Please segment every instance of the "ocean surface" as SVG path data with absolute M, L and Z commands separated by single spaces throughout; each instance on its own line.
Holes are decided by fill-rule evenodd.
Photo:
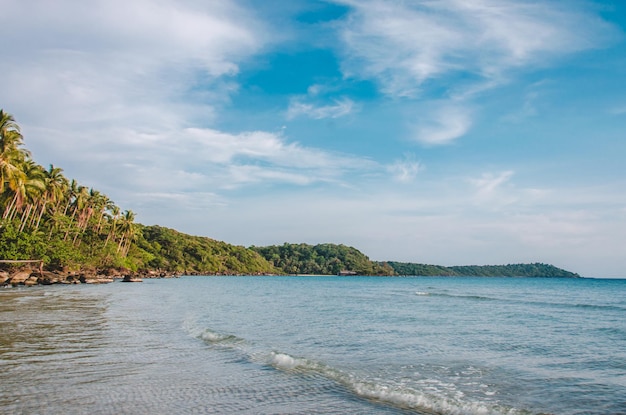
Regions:
M 271 277 L 186 277 L 178 279 L 146 280 L 142 283 L 40 287 L 0 290 L 0 414 L 529 414 L 626 414 L 626 280 L 489 278 Z

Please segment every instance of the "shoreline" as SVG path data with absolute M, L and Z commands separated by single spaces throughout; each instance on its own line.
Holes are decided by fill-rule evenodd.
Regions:
M 24 268 L 11 272 L 4 270 L 0 271 L 0 288 L 7 288 L 23 286 L 29 287 L 34 286 L 64 285 L 81 284 L 108 284 L 116 281 L 125 282 L 141 282 L 145 279 L 156 279 L 179 278 L 185 276 L 228 276 L 232 277 L 245 276 L 254 276 L 258 277 L 269 276 L 310 277 L 334 277 L 341 278 L 345 276 L 329 274 L 269 274 L 263 273 L 245 274 L 224 272 L 220 273 L 194 272 L 180 272 L 157 270 L 135 271 L 111 268 L 100 270 L 93 269 L 76 271 L 64 270 L 45 271 L 33 268 Z M 516 277 L 506 276 L 500 276 L 500 278 L 524 278 L 571 279 L 587 279 L 581 276 L 573 277 L 548 277 L 520 276 Z M 395 276 L 386 276 L 387 278 L 420 277 L 420 275 L 397 275 Z M 482 278 L 498 278 L 493 276 L 465 276 L 469 278 L 473 277 Z M 446 275 L 435 276 L 430 275 L 426 277 L 450 278 Z M 382 276 L 374 276 L 380 278 Z
M 245 275 L 258 276 L 274 276 L 280 274 L 241 274 L 225 272 L 221 273 L 187 272 L 180 272 L 157 270 L 135 271 L 111 268 L 100 270 L 89 269 L 76 271 L 64 270 L 45 271 L 38 268 L 23 268 L 18 270 L 9 272 L 5 270 L 0 271 L 0 287 L 36 286 L 84 284 L 105 284 L 117 281 L 126 282 L 141 282 L 145 279 L 179 278 L 183 276 L 241 276 Z

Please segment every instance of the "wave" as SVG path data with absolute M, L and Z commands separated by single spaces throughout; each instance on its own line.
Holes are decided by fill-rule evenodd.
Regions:
M 404 409 L 415 410 L 425 414 L 456 415 L 496 414 L 516 415 L 527 414 L 528 412 L 484 402 L 465 402 L 454 398 L 437 395 L 399 385 L 385 384 L 383 380 L 371 381 L 309 359 L 296 357 L 280 352 L 272 352 L 268 359 L 268 364 L 278 370 L 299 373 L 311 373 L 322 376 L 339 384 L 360 398 Z
M 244 340 L 234 335 L 215 332 L 206 328 L 202 333 L 200 333 L 197 337 L 201 339 L 207 343 L 215 345 L 215 344 L 224 345 L 233 345 L 238 344 L 244 342 Z
M 563 308 L 568 308 L 594 310 L 626 311 L 626 307 L 615 305 L 592 304 L 578 303 L 569 303 L 545 301 L 540 301 L 506 298 L 498 298 L 486 296 L 476 295 L 452 294 L 420 291 L 416 291 L 414 295 L 421 296 L 467 299 L 481 301 L 501 301 L 509 303 L 516 303 L 523 304 L 547 306 Z
M 183 329 L 191 336 L 201 340 L 207 344 L 210 345 L 226 347 L 233 347 L 245 342 L 245 340 L 232 334 L 223 333 L 206 328 L 198 328 L 192 321 L 188 320 L 183 323 Z
M 418 296 L 446 297 L 447 298 L 456 298 L 476 300 L 487 301 L 498 301 L 499 299 L 491 297 L 475 295 L 461 295 L 442 293 L 417 291 L 414 293 Z
M 237 336 L 219 332 L 207 328 L 200 330 L 190 330 L 190 334 L 212 346 L 216 346 L 240 353 L 241 361 L 256 364 L 307 378 L 322 378 L 335 383 L 343 389 L 359 398 L 383 405 L 387 405 L 426 414 L 439 415 L 480 415 L 484 414 L 505 415 L 517 415 L 528 414 L 528 412 L 488 402 L 472 401 L 465 401 L 440 393 L 428 392 L 417 389 L 395 384 L 390 380 L 379 379 L 373 380 L 336 368 L 321 362 L 303 357 L 297 357 L 285 352 L 260 350 L 258 346 Z

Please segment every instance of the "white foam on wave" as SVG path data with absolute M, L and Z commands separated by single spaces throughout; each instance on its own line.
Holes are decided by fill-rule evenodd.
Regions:
M 234 345 L 243 342 L 243 339 L 239 338 L 236 336 L 229 334 L 222 333 L 206 328 L 200 328 L 196 326 L 192 321 L 186 321 L 183 323 L 183 327 L 192 337 L 197 338 L 202 340 L 206 343 L 212 344 L 229 345 Z
M 410 388 L 399 385 L 384 384 L 380 381 L 369 381 L 324 364 L 303 358 L 294 357 L 286 353 L 272 352 L 269 359 L 270 365 L 279 370 L 301 372 L 314 372 L 345 387 L 356 395 L 362 398 L 388 404 L 399 407 L 411 409 L 430 414 L 463 415 L 519 415 L 525 413 L 513 408 L 509 408 L 489 403 L 469 401 L 444 396 L 438 393 L 431 393 Z
M 271 360 L 271 365 L 279 369 L 292 370 L 299 366 L 303 366 L 304 361 L 300 359 L 297 359 L 287 354 L 281 353 L 272 353 Z
M 233 335 L 215 332 L 209 329 L 205 329 L 198 337 L 204 341 L 208 343 L 215 344 L 221 344 L 232 345 L 243 342 L 243 340 Z
M 414 293 L 418 296 L 429 296 L 430 294 L 429 292 L 417 291 Z
M 521 412 L 512 408 L 505 408 L 492 405 L 481 402 L 467 402 L 426 393 L 409 388 L 395 387 L 373 383 L 357 381 L 350 385 L 356 394 L 365 398 L 388 403 L 399 407 L 420 410 L 418 411 L 433 414 L 460 415 L 519 415 Z

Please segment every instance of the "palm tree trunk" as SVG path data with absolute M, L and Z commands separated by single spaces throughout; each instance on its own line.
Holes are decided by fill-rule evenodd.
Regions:
M 3 215 L 3 219 L 5 219 L 9 217 L 10 213 L 14 206 L 16 202 L 18 195 L 16 192 L 15 194 L 8 206 L 7 206 Z
M 42 205 L 39 216 L 38 217 L 35 227 L 36 231 L 38 229 L 43 215 L 46 209 L 46 205 L 45 201 Z
M 32 210 L 33 205 L 29 203 L 27 206 L 26 211 L 22 216 L 21 219 L 21 223 L 20 225 L 19 232 L 22 232 L 23 230 L 24 229 L 29 217 Z

